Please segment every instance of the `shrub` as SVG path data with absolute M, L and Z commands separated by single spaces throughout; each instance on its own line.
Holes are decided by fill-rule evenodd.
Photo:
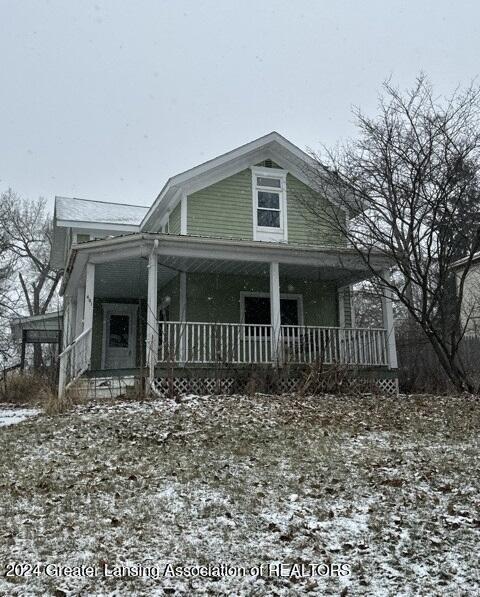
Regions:
M 54 392 L 49 379 L 37 373 L 24 373 L 16 372 L 7 376 L 0 384 L 0 401 L 15 404 L 36 404 L 43 405 L 53 396 Z

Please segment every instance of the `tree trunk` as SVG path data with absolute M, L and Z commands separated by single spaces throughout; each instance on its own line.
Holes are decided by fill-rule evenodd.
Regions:
M 438 358 L 443 369 L 456 390 L 462 393 L 466 392 L 474 395 L 477 391 L 475 387 L 469 380 L 462 369 L 458 364 L 458 349 L 453 355 L 448 353 L 435 336 L 429 333 L 425 332 Z

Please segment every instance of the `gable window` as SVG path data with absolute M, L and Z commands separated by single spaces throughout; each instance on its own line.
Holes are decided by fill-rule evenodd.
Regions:
M 286 213 L 286 171 L 278 169 L 268 168 L 260 168 L 256 167 L 252 168 L 253 184 L 253 197 L 254 225 L 253 236 L 254 240 L 264 240 L 278 242 L 287 240 Z

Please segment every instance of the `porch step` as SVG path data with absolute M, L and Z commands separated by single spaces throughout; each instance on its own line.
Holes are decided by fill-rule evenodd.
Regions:
M 138 377 L 133 376 L 113 376 L 91 377 L 83 376 L 78 379 L 70 389 L 73 394 L 85 399 L 102 398 L 116 398 L 123 397 L 132 398 L 138 394 Z

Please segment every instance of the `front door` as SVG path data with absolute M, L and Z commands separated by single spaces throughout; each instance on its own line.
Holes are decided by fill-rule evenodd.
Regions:
M 102 368 L 107 369 L 118 369 L 131 368 L 135 367 L 136 347 L 137 309 L 137 305 L 121 304 L 103 304 L 103 326 L 104 334 L 102 364 Z

